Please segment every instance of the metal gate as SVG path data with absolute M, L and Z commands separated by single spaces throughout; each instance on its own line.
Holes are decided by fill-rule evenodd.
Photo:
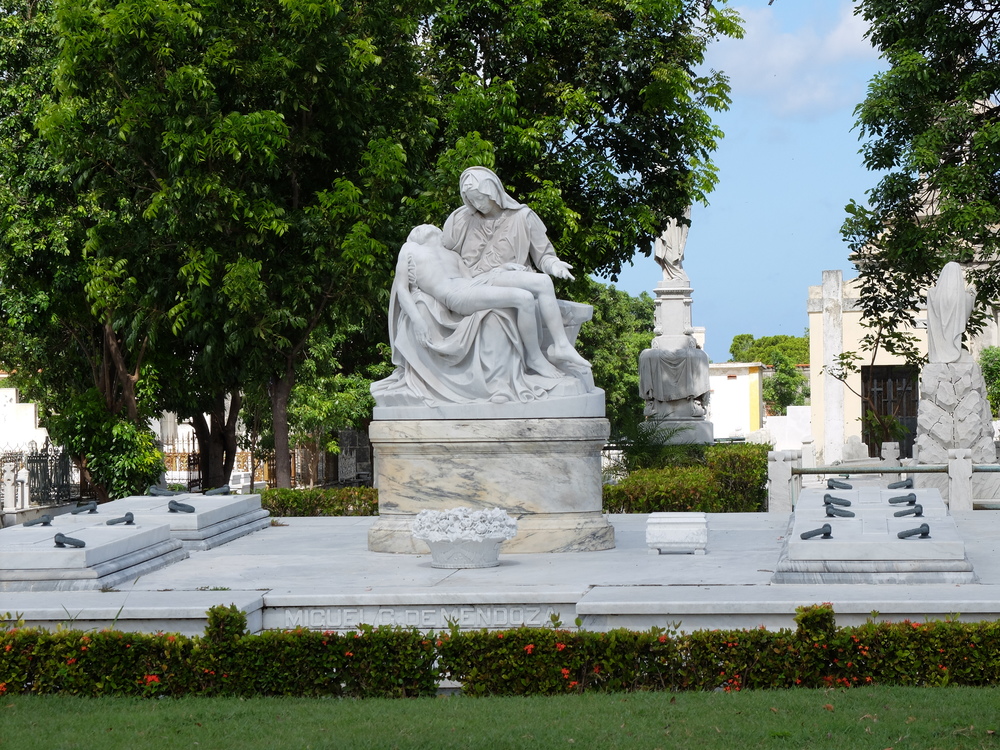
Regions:
M 913 367 L 902 365 L 867 366 L 861 368 L 863 410 L 873 409 L 878 416 L 894 416 L 908 431 L 908 435 L 900 441 L 901 455 L 906 458 L 912 457 L 912 449 L 917 429 L 918 399 L 918 371 Z M 877 434 L 868 423 L 863 423 L 863 440 L 869 447 L 870 455 L 874 457 L 880 455 L 882 436 Z

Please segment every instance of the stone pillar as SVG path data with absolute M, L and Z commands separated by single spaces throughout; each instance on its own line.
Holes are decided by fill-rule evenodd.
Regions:
M 973 510 L 973 491 L 972 484 L 973 470 L 972 451 L 968 449 L 953 449 L 948 451 L 948 475 L 949 495 L 948 504 L 950 512 Z
M 21 509 L 26 509 L 30 506 L 29 473 L 26 468 L 22 468 L 17 472 L 16 481 L 18 485 L 17 498 L 17 506 Z
M 792 512 L 794 507 L 794 498 L 798 496 L 798 491 L 801 487 L 800 475 L 792 475 L 792 468 L 801 464 L 801 451 L 770 451 L 768 455 L 768 512 L 788 514 Z
M 886 467 L 891 467 L 900 466 L 900 455 L 899 444 L 896 442 L 883 442 L 881 448 L 881 459 Z M 886 482 L 893 482 L 898 480 L 900 475 L 894 472 L 887 472 L 882 475 Z
M 815 468 L 817 465 L 814 440 L 810 437 L 802 440 L 802 468 Z
M 822 296 L 823 312 L 823 366 L 825 370 L 823 376 L 824 439 L 823 450 L 824 464 L 829 465 L 843 459 L 843 447 L 845 440 L 844 386 L 842 382 L 831 375 L 830 371 L 835 365 L 838 357 L 843 351 L 843 285 L 842 272 L 838 270 L 828 270 L 823 272 Z

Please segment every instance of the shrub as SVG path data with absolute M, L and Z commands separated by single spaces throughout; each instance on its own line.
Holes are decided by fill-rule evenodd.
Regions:
M 603 492 L 603 510 L 609 513 L 640 513 L 678 511 L 732 512 L 760 512 L 767 508 L 767 453 L 771 446 L 750 444 L 720 444 L 708 446 L 673 446 L 679 449 L 672 454 L 675 462 L 660 468 L 641 469 L 632 472 L 614 486 L 605 486 Z
M 662 469 L 649 469 L 636 471 L 629 475 L 617 485 L 604 485 L 603 500 L 604 511 L 610 513 L 638 513 L 695 511 L 718 512 L 723 508 L 720 498 L 720 489 L 711 470 L 703 465 Z
M 719 487 L 725 512 L 763 512 L 767 506 L 767 455 L 772 446 L 744 443 L 708 446 L 705 454 L 706 464 L 712 472 Z
M 185 695 L 264 696 L 413 697 L 435 695 L 439 676 L 459 681 L 466 695 L 546 695 L 590 691 L 695 690 L 844 687 L 870 685 L 1000 685 L 1000 621 L 869 622 L 857 627 L 837 628 L 831 605 L 823 604 L 799 608 L 795 630 L 715 630 L 678 634 L 662 630 L 596 632 L 524 627 L 501 631 L 452 631 L 437 635 L 399 628 L 362 626 L 358 632 L 337 633 L 302 630 L 247 634 L 245 616 L 234 607 L 213 607 L 204 636 L 63 630 L 54 632 L 15 626 L 0 631 L 0 695 L 18 693 L 160 697 Z
M 343 487 L 338 488 L 288 489 L 266 489 L 261 494 L 262 507 L 270 511 L 272 515 L 290 517 L 333 516 L 371 516 L 378 515 L 378 491 L 370 487 Z

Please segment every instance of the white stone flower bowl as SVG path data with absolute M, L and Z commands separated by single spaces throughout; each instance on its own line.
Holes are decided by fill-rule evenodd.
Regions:
M 517 521 L 500 508 L 476 511 L 462 507 L 441 511 L 424 510 L 420 512 L 414 521 L 412 531 L 414 538 L 425 541 L 430 549 L 432 558 L 431 566 L 437 568 L 483 568 L 499 566 L 500 544 L 516 535 Z

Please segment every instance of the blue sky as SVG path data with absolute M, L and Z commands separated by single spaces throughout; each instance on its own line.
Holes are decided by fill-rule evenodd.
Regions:
M 738 333 L 802 335 L 807 325 L 806 303 L 809 285 L 820 285 L 823 269 L 842 269 L 847 279 L 856 275 L 847 259 L 847 248 L 839 232 L 849 199 L 863 200 L 878 178 L 863 167 L 853 109 L 864 97 L 869 79 L 885 65 L 863 37 L 866 28 L 848 0 L 775 0 L 770 7 L 765 0 L 732 4 L 744 19 L 746 34 L 743 40 L 726 40 L 710 48 L 708 64 L 729 74 L 733 102 L 730 110 L 715 117 L 726 136 L 714 156 L 720 179 L 707 207 L 694 205 L 684 264 L 693 288 L 693 324 L 706 327 L 706 349 L 713 362 L 726 362 L 732 337 Z M 626 267 L 615 286 L 634 295 L 652 293 L 661 273 L 654 260 L 637 255 L 633 267 Z

